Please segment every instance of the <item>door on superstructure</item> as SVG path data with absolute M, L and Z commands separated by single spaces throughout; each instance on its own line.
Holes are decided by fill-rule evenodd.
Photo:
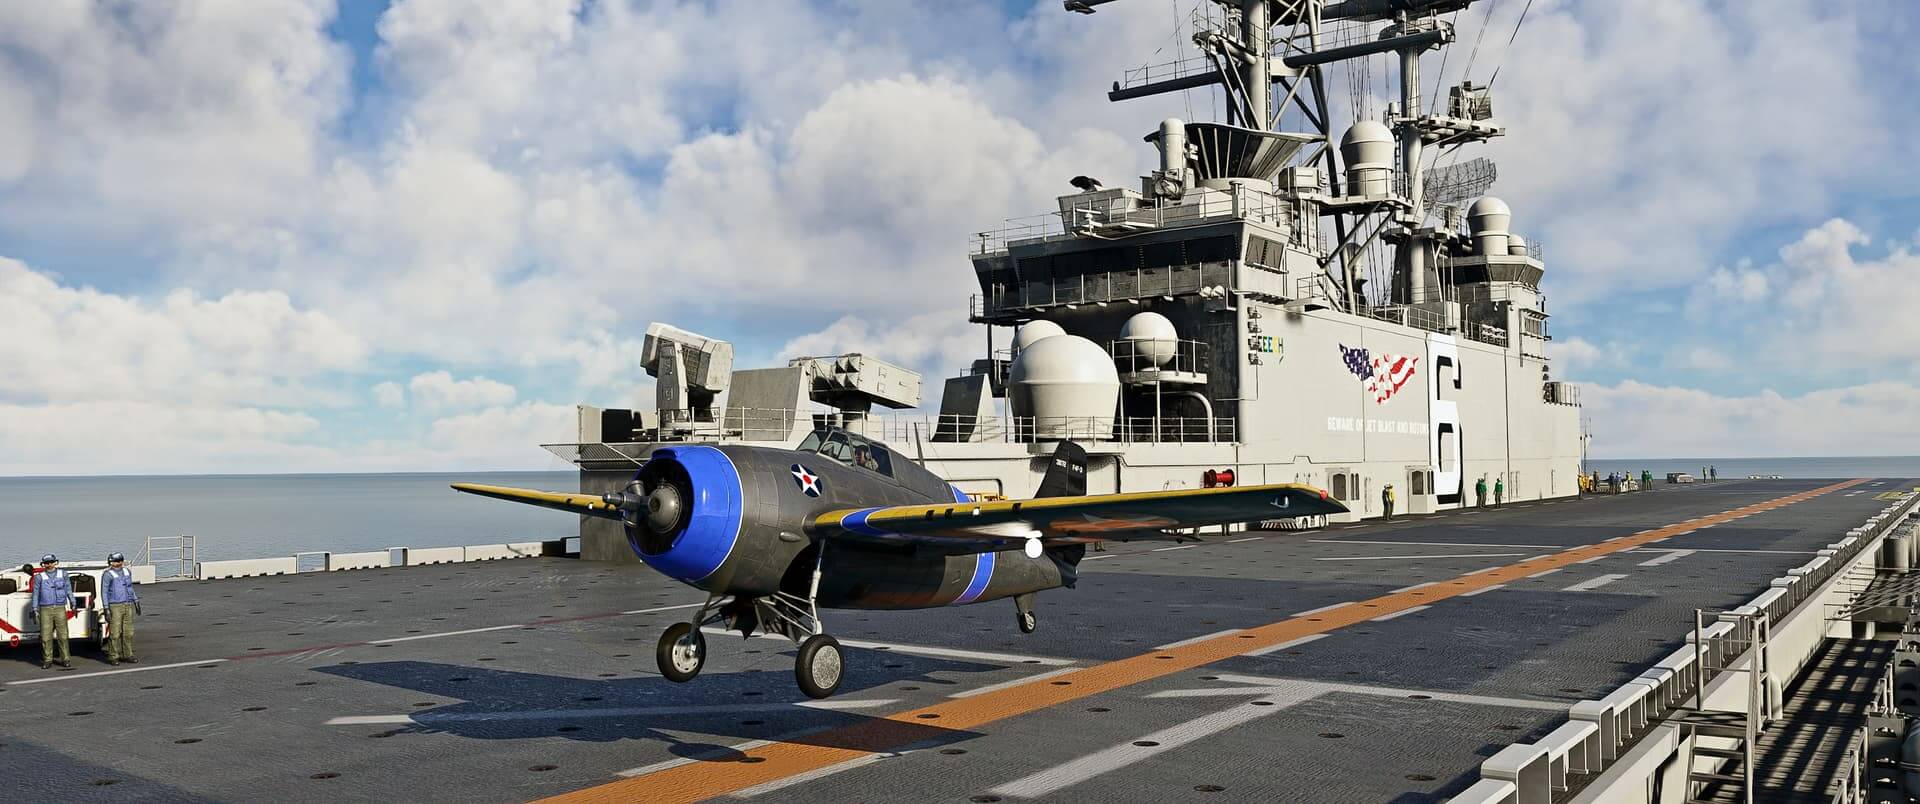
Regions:
M 1431 513 L 1434 509 L 1433 469 L 1424 467 L 1408 468 L 1405 486 L 1406 492 L 1401 503 L 1406 513 L 1413 514 Z

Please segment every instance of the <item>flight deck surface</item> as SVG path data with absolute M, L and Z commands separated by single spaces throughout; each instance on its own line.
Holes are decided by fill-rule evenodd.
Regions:
M 0 753 L 19 795 L 62 800 L 212 800 L 390 798 L 508 802 L 557 795 L 662 800 L 699 793 L 774 801 L 1182 801 L 1434 801 L 1471 785 L 1483 760 L 1506 744 L 1537 738 L 1564 721 L 1570 704 L 1604 694 L 1680 645 L 1697 609 L 1736 606 L 1885 504 L 1878 495 L 1915 487 L 1905 479 L 1729 481 L 1612 497 L 1536 502 L 1310 531 L 1240 533 L 1182 546 L 1118 545 L 1088 556 L 1079 588 L 1040 594 L 1038 633 L 1018 634 L 1010 602 L 906 612 L 823 611 L 826 628 L 844 643 L 849 676 L 837 697 L 811 702 L 794 688 L 790 642 L 710 634 L 707 669 L 687 685 L 661 679 L 652 658 L 658 633 L 700 604 L 702 594 L 638 566 L 540 559 L 149 585 L 138 637 L 141 664 L 112 668 L 84 649 L 70 672 L 40 670 L 38 647 L 0 654 Z

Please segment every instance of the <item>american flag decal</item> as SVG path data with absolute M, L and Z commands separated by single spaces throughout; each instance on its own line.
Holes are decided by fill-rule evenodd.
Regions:
M 1366 348 L 1353 348 L 1341 345 L 1342 358 L 1349 371 L 1362 380 L 1366 391 L 1372 396 L 1376 404 L 1384 404 L 1414 376 L 1418 358 L 1399 355 L 1373 355 Z

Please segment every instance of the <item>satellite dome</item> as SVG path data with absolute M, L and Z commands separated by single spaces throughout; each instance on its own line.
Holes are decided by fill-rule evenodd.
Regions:
M 1111 426 L 1120 388 L 1118 373 L 1111 356 L 1097 344 L 1083 337 L 1064 334 L 1036 341 L 1019 353 L 1010 369 L 1009 383 L 1015 388 L 1014 399 L 1025 404 L 1015 414 L 1035 417 L 1035 434 L 1042 437 L 1063 437 Z
M 1364 118 L 1350 126 L 1342 137 L 1340 147 L 1350 166 L 1389 166 L 1393 157 L 1393 137 L 1391 131 L 1381 122 Z
M 1034 343 L 1043 339 L 1065 334 L 1064 330 L 1059 325 L 1047 320 L 1036 320 L 1020 326 L 1015 335 L 1013 342 L 1013 348 L 1015 352 L 1023 351 Z
M 1468 217 L 1505 216 L 1510 220 L 1511 209 L 1504 201 L 1496 197 L 1486 196 L 1476 200 L 1469 208 Z
M 1140 312 L 1130 317 L 1124 324 L 1120 333 L 1120 340 L 1132 342 L 1135 356 L 1151 361 L 1155 367 L 1163 367 L 1173 359 L 1178 346 L 1178 334 L 1172 322 L 1164 315 L 1153 312 Z

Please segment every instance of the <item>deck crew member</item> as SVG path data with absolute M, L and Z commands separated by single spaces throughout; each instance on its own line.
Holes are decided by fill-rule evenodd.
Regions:
M 125 556 L 115 551 L 108 556 L 110 567 L 103 573 L 104 591 L 108 617 L 108 636 L 105 646 L 109 665 L 117 665 L 122 662 L 137 663 L 133 646 L 134 620 L 139 611 L 139 602 L 131 571 L 125 565 Z
M 1487 485 L 1484 475 L 1477 480 L 1475 488 L 1477 500 L 1476 507 L 1486 507 Z
M 74 601 L 67 572 L 59 568 L 57 556 L 48 553 L 42 559 L 40 572 L 32 577 L 33 593 L 29 602 L 30 616 L 37 617 L 43 654 L 42 669 L 50 669 L 54 663 L 56 639 L 58 644 L 59 664 L 64 668 L 71 668 L 67 613 L 72 608 Z
M 1496 478 L 1493 490 L 1495 507 L 1497 508 L 1501 506 L 1504 492 L 1504 483 L 1503 478 Z
M 1384 486 L 1382 490 L 1382 501 L 1385 520 L 1391 520 L 1394 509 L 1395 495 L 1393 485 L 1389 483 Z

